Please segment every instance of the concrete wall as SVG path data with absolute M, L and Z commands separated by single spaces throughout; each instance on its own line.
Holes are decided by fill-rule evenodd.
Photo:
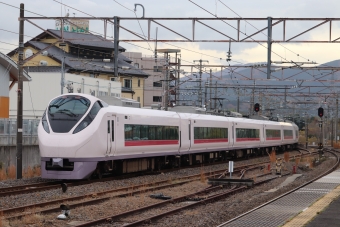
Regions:
M 22 149 L 22 155 L 23 161 L 22 159 L 23 166 L 23 170 L 25 170 L 28 166 L 32 167 L 36 166 L 40 166 L 40 159 L 39 148 L 37 145 L 33 145 L 27 146 L 24 145 Z M 16 146 L 0 146 L 0 162 L 2 163 L 2 167 L 3 169 L 8 167 L 12 165 L 16 167 Z

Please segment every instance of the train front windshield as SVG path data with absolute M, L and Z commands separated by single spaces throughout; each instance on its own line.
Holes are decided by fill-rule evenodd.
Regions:
M 66 133 L 70 131 L 84 115 L 87 111 L 91 103 L 89 99 L 80 96 L 70 95 L 64 95 L 66 96 L 59 97 L 53 100 L 50 104 L 48 108 L 48 112 L 49 122 L 53 132 L 60 133 Z

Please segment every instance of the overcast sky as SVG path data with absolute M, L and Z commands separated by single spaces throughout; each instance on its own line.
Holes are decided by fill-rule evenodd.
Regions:
M 109 17 L 115 16 L 126 17 L 136 17 L 133 11 L 135 2 L 145 5 L 145 17 L 214 17 L 187 0 L 96 0 L 63 0 L 63 3 L 94 16 Z M 302 17 L 334 18 L 339 17 L 340 1 L 336 0 L 265 0 L 220 0 L 242 17 Z M 293 44 L 273 45 L 273 51 L 279 55 L 272 54 L 272 60 L 277 61 L 284 57 L 289 60 L 304 61 L 304 58 L 322 63 L 338 59 L 340 44 Z M 177 46 L 171 46 L 167 44 L 158 44 L 158 48 L 184 48 L 189 50 L 182 50 L 182 59 L 188 61 L 203 59 L 215 64 L 226 64 L 226 53 L 228 49 L 228 43 L 172 43 Z M 21 2 L 25 4 L 25 9 L 46 16 L 64 16 L 67 11 L 72 16 L 88 16 L 69 7 L 63 7 L 58 3 L 52 0 L 2 0 L 2 2 L 19 7 Z M 18 35 L 3 30 L 18 32 L 19 28 L 18 18 L 20 10 L 0 3 L 0 41 L 16 45 L 18 41 Z M 265 47 L 255 43 L 232 43 L 231 51 L 233 52 L 232 60 L 244 63 L 257 62 L 264 62 L 267 58 L 267 51 Z M 219 17 L 239 17 L 217 0 L 191 0 Z M 315 21 L 309 22 L 287 22 L 286 39 L 312 27 L 321 22 Z M 328 40 L 329 28 L 329 22 L 314 30 L 303 35 L 298 39 L 321 40 Z M 164 21 L 163 24 L 191 39 L 191 22 L 176 21 L 168 22 Z M 196 33 L 196 39 L 221 39 L 224 37 L 197 24 Z M 158 38 L 163 39 L 181 39 L 181 38 L 159 26 L 152 24 L 151 37 L 155 38 L 155 28 L 158 27 Z M 142 30 L 136 20 L 132 22 L 122 22 L 122 26 L 139 33 L 147 33 L 147 22 L 141 21 Z M 210 25 L 219 30 L 236 38 L 236 31 L 220 21 Z M 145 55 L 151 55 L 152 51 L 137 47 L 130 44 L 121 42 L 120 45 L 128 50 L 126 51 L 141 52 Z M 41 30 L 26 22 L 25 27 L 25 35 L 33 37 L 41 33 Z M 90 21 L 90 30 L 103 34 L 103 22 Z M 332 22 L 333 39 L 340 37 L 340 22 Z M 241 31 L 249 35 L 257 30 L 241 21 Z M 34 21 L 44 28 L 55 28 L 54 20 L 46 21 Z M 282 38 L 282 23 L 273 28 L 273 38 Z M 17 47 L 0 42 L 0 51 L 6 53 Z M 154 42 L 148 43 L 135 43 L 146 48 L 154 48 Z M 121 38 L 138 39 L 132 35 L 122 31 Z M 258 28 L 266 28 L 266 22 L 251 23 Z M 136 13 L 138 17 L 142 17 L 142 10 L 139 6 Z M 110 37 L 113 33 L 111 26 L 108 26 L 108 34 Z M 26 11 L 24 16 L 36 16 Z M 266 39 L 266 35 L 258 35 L 257 38 Z M 25 37 L 26 42 L 31 37 Z

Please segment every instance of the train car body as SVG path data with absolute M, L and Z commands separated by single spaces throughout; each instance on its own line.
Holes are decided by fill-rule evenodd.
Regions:
M 46 110 L 39 125 L 38 131 L 41 160 L 42 178 L 61 179 L 81 179 L 89 177 L 94 173 L 100 174 L 107 171 L 128 172 L 150 169 L 156 169 L 166 165 L 178 165 L 182 163 L 191 164 L 219 158 L 225 160 L 227 156 L 236 158 L 247 155 L 267 152 L 273 149 L 285 149 L 295 147 L 298 141 L 298 128 L 294 123 L 265 121 L 240 118 L 231 118 L 219 116 L 184 113 L 110 106 L 95 97 L 83 94 L 69 94 L 59 96 L 52 100 Z

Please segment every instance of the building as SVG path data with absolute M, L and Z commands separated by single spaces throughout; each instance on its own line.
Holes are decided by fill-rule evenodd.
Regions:
M 143 105 L 145 107 L 151 107 L 152 105 L 159 104 L 164 107 L 165 81 L 165 67 L 166 63 L 164 57 L 159 57 L 155 60 L 154 56 L 144 56 L 139 52 L 124 52 L 123 55 L 132 60 L 133 67 L 139 68 L 148 74 L 149 76 L 144 82 L 144 93 L 143 98 L 144 96 Z M 176 97 L 174 91 L 170 92 L 171 97 L 170 102 L 175 102 Z M 175 72 L 171 72 L 169 76 L 170 76 L 170 80 L 175 80 Z M 176 65 L 172 62 L 176 62 L 176 58 L 171 58 L 170 62 L 170 65 Z M 174 82 L 170 83 L 170 88 L 174 87 Z
M 101 36 L 85 33 L 63 32 L 63 41 L 59 30 L 48 29 L 34 38 L 24 44 L 24 60 L 28 59 L 23 66 L 31 73 L 61 73 L 61 72 L 111 81 L 115 81 L 121 83 L 121 97 L 133 99 L 141 102 L 143 106 L 143 92 L 144 80 L 149 76 L 138 68 L 131 65 L 131 60 L 120 53 L 125 51 L 124 47 L 119 47 L 118 64 L 118 78 L 114 77 L 114 43 L 105 39 Z M 18 60 L 17 48 L 8 54 L 14 61 Z M 80 92 L 90 94 L 97 96 L 96 91 L 86 91 L 80 90 Z M 64 94 L 68 92 L 66 85 L 63 89 Z M 110 92 L 100 94 L 109 95 Z M 33 55 L 39 53 L 38 55 Z
M 43 114 L 49 102 L 55 97 L 61 94 L 61 88 L 60 84 L 61 78 L 61 72 L 28 72 L 33 81 L 27 83 L 23 83 L 23 118 L 30 119 L 40 118 Z M 98 78 L 86 77 L 79 75 L 69 73 L 65 73 L 65 80 L 64 93 L 85 93 L 95 95 L 99 97 L 104 96 L 110 96 L 110 98 L 114 99 L 114 97 L 121 97 L 121 87 L 119 82 L 102 79 Z M 14 118 L 17 113 L 17 101 L 16 96 L 17 84 L 15 84 L 9 93 L 10 103 L 9 114 L 10 118 Z M 31 69 L 31 67 L 27 67 L 27 71 Z
M 10 58 L 6 55 L 0 52 L 0 118 L 9 118 L 10 101 L 9 94 L 10 90 L 16 94 L 17 90 L 18 89 L 13 89 L 14 84 L 18 81 L 18 68 L 16 62 L 15 62 Z M 24 71 L 22 81 L 30 81 L 31 77 L 28 75 L 26 71 Z

